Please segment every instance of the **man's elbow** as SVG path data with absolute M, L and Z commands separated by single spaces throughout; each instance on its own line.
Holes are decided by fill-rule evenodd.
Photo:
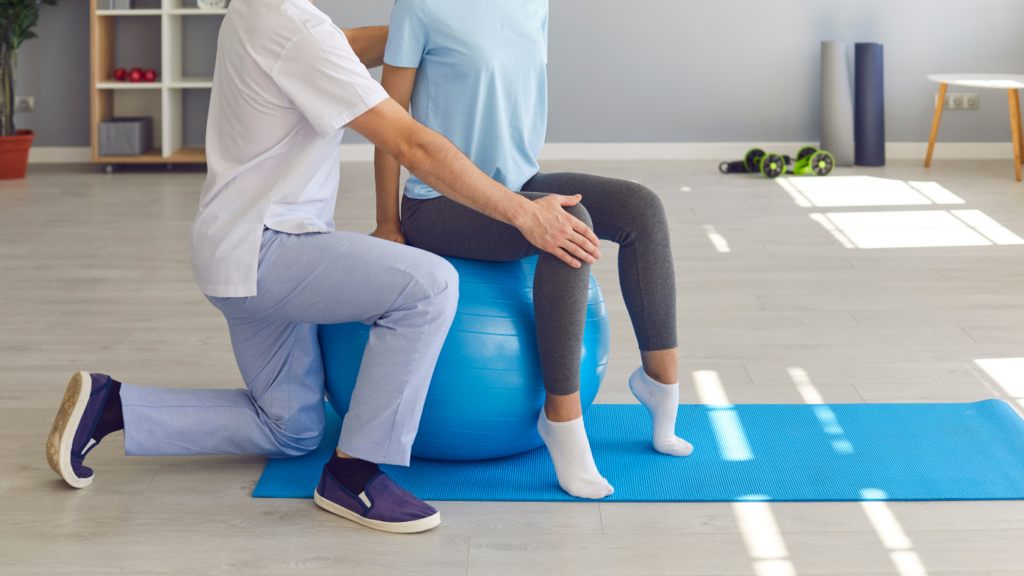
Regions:
M 426 155 L 426 149 L 420 135 L 415 131 L 405 134 L 394 142 L 390 153 L 398 163 L 412 171 L 419 169 L 425 161 Z

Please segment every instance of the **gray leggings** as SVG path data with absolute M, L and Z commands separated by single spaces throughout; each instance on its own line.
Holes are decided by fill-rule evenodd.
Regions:
M 534 280 L 534 303 L 542 372 L 546 390 L 553 395 L 569 395 L 580 389 L 580 368 L 590 272 L 590 264 L 575 269 L 529 243 L 517 229 L 444 197 L 417 199 L 403 197 L 401 216 L 404 235 L 408 244 L 440 255 L 495 262 L 512 261 L 540 254 Z M 671 350 L 677 346 L 675 284 L 668 227 L 664 208 L 655 193 L 643 186 L 629 181 L 574 173 L 538 174 L 523 186 L 521 194 L 532 200 L 549 194 L 582 195 L 582 203 L 565 209 L 591 228 L 600 239 L 614 242 L 620 245 L 618 263 L 621 289 L 641 351 Z

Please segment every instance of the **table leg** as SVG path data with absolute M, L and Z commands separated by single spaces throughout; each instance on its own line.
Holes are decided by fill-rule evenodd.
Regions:
M 1022 140 L 1021 113 L 1020 107 L 1019 94 L 1017 89 L 1009 89 L 1008 94 L 1010 113 L 1011 129 L 1013 140 L 1015 174 L 1017 182 L 1022 180 L 1021 166 L 1022 146 L 1024 144 Z
M 941 83 L 940 90 L 936 106 L 931 133 L 924 166 L 930 167 L 934 147 L 945 101 L 946 92 L 949 84 Z

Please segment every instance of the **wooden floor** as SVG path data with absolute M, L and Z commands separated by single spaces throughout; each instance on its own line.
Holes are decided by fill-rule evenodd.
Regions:
M 976 574 L 1024 576 L 1024 502 L 648 504 L 610 503 L 437 503 L 444 525 L 421 536 L 393 536 L 365 530 L 320 510 L 310 501 L 249 498 L 265 462 L 259 457 L 124 457 L 122 435 L 107 438 L 88 458 L 98 477 L 87 490 L 71 490 L 46 466 L 44 442 L 67 380 L 74 370 L 103 371 L 132 384 L 181 387 L 240 387 L 224 321 L 191 281 L 187 239 L 204 173 L 130 171 L 106 175 L 90 168 L 32 168 L 26 181 L 0 181 L 0 538 L 0 574 L 174 574 L 529 575 Z M 1024 358 L 1024 245 L 858 249 L 863 242 L 914 242 L 916 232 L 833 235 L 813 213 L 979 210 L 1018 236 L 1024 236 L 1024 188 L 1009 177 L 1006 161 L 943 161 L 927 172 L 916 162 L 893 162 L 885 169 L 840 170 L 838 175 L 865 174 L 885 179 L 856 183 L 852 196 L 841 178 L 801 180 L 787 188 L 758 176 L 719 175 L 713 162 L 549 163 L 543 169 L 582 171 L 637 180 L 661 194 L 671 221 L 678 289 L 682 402 L 693 403 L 724 392 L 733 403 L 801 403 L 817 394 L 826 402 L 955 402 L 1002 398 L 1024 413 L 1024 372 L 1007 359 L 1000 370 L 984 360 Z M 601 402 L 634 402 L 624 381 L 640 360 L 617 285 L 614 248 L 603 246 L 605 257 L 595 268 L 612 313 L 613 351 Z M 374 227 L 371 165 L 346 164 L 337 210 L 337 227 L 367 233 Z M 904 182 L 936 182 L 966 203 L 931 205 Z M 908 193 L 918 204 L 883 205 Z M 867 226 L 892 228 L 896 218 Z M 956 236 L 979 239 L 974 230 Z

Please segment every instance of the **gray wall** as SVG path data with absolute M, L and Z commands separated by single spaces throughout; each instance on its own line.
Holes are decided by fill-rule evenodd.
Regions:
M 551 0 L 549 53 L 550 107 L 548 142 L 700 142 L 815 141 L 818 131 L 819 44 L 820 40 L 875 41 L 886 45 L 887 138 L 891 141 L 927 141 L 936 85 L 925 80 L 926 73 L 966 71 L 1024 72 L 1024 36 L 1017 30 L 1024 19 L 1024 1 L 1000 0 L 940 3 L 924 0 L 701 0 Z M 88 17 L 86 0 L 65 0 L 57 7 L 43 6 L 38 39 L 26 43 L 20 58 L 18 93 L 36 96 L 36 113 L 18 115 L 19 126 L 36 129 L 38 146 L 88 146 Z M 1009 141 L 1006 93 L 981 90 L 980 112 L 948 112 L 940 136 L 945 141 Z M 384 23 L 393 0 L 317 0 L 317 5 L 343 27 Z M 208 93 L 186 94 L 186 143 L 201 143 Z M 186 29 L 193 39 L 185 56 L 187 67 L 206 68 L 210 30 Z

